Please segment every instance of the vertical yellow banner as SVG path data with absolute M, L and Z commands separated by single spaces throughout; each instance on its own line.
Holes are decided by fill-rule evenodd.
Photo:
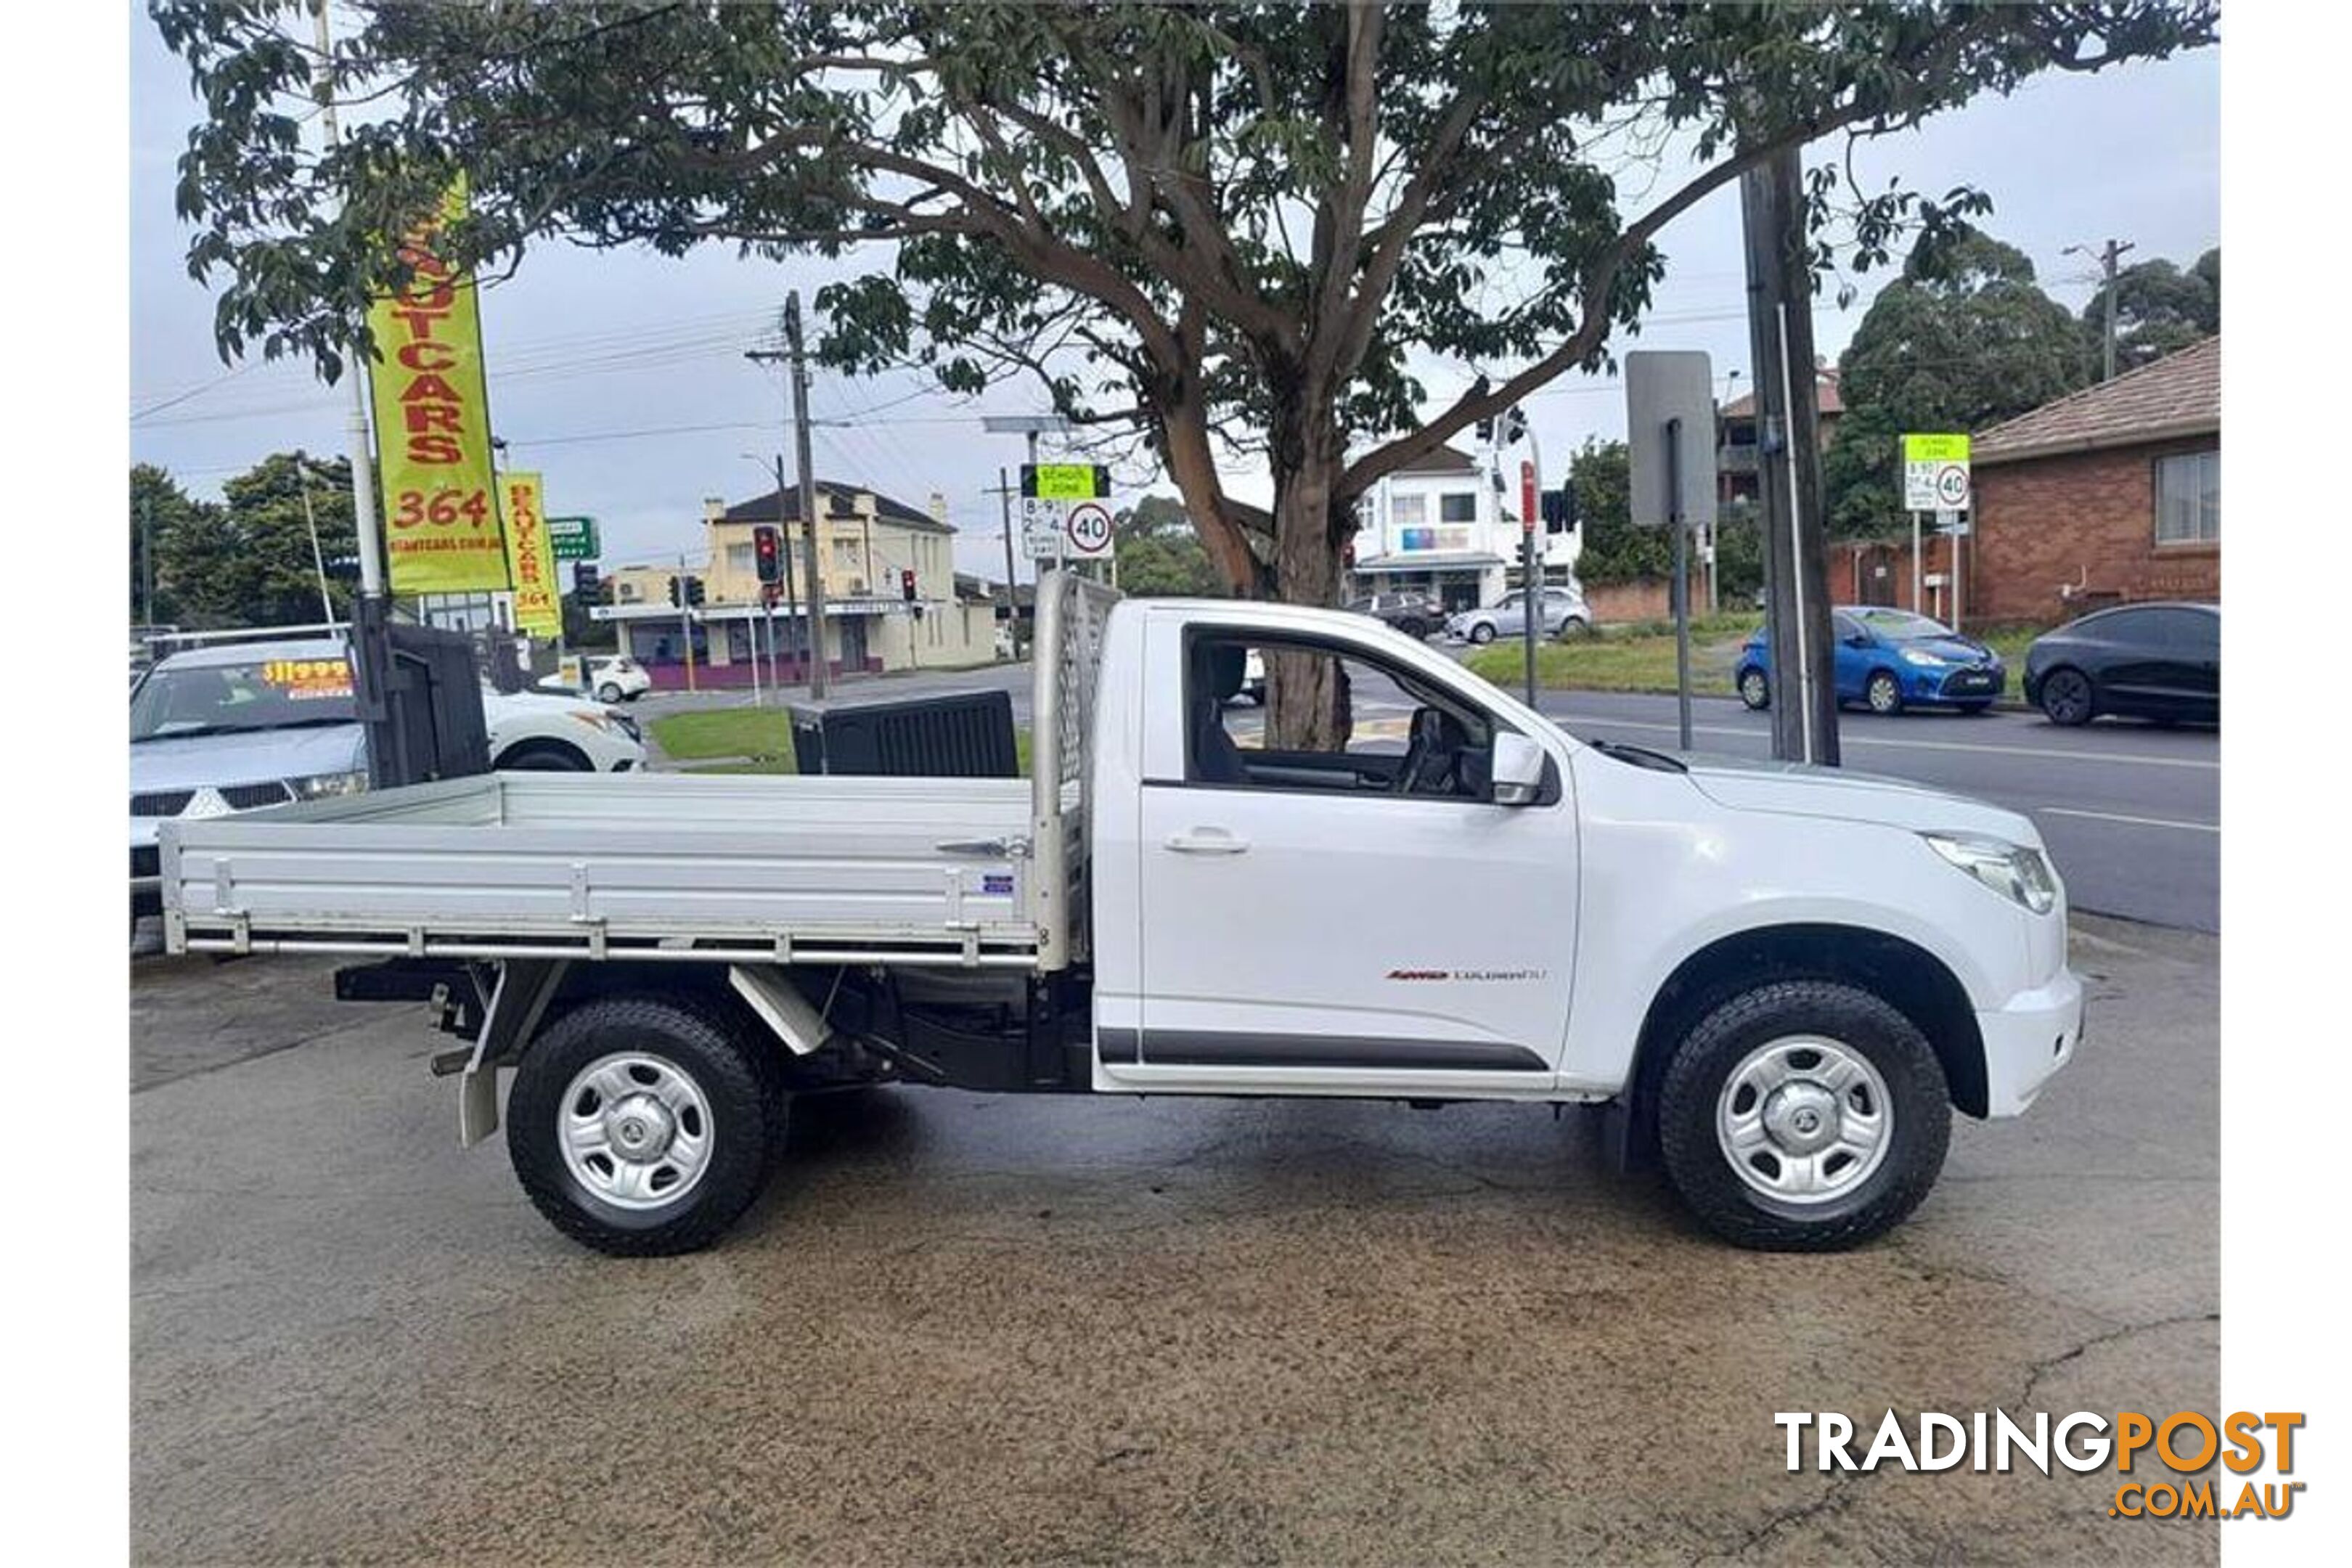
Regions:
M 508 567 L 512 582 L 515 628 L 537 637 L 554 638 L 561 634 L 562 621 L 559 585 L 551 540 L 545 524 L 541 474 L 510 471 L 499 476 Z
M 447 223 L 464 213 L 466 197 L 463 179 L 453 186 L 441 210 L 404 236 L 397 254 L 415 272 L 411 287 L 375 302 L 368 321 L 382 360 L 371 368 L 391 589 L 395 595 L 500 590 L 510 584 L 496 498 L 477 289 L 470 276 L 456 274 L 436 254 L 437 238 Z

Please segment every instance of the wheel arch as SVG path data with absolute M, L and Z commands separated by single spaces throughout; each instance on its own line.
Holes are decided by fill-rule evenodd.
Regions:
M 578 771 L 594 771 L 594 762 L 584 750 L 573 742 L 558 737 L 534 734 L 520 738 L 499 751 L 492 762 L 494 772 L 508 766 L 516 756 L 533 752 L 560 753 L 574 761 Z
M 1690 953 L 1673 970 L 1652 998 L 1638 1032 L 1626 1105 L 1629 1161 L 1654 1152 L 1656 1093 L 1675 1044 L 1706 1013 L 1738 993 L 1775 981 L 1800 978 L 1842 981 L 1877 994 L 1905 1015 L 1926 1036 L 1943 1068 L 1955 1108 L 1979 1120 L 1988 1110 L 1988 1079 L 1982 1037 L 1966 988 L 1947 963 L 1925 948 L 1893 932 L 1819 921 L 1751 928 L 1719 937 Z

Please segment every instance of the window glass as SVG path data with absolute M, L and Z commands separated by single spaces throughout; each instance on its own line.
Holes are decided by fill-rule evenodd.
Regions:
M 1188 644 L 1186 687 L 1187 783 L 1279 791 L 1484 801 L 1491 796 L 1489 764 L 1495 727 L 1489 716 L 1454 694 L 1432 688 L 1413 673 L 1349 650 L 1233 634 L 1199 633 Z M 1303 750 L 1274 745 L 1269 720 L 1280 692 L 1301 686 L 1336 691 L 1346 721 L 1339 735 Z
M 1440 520 L 1444 522 L 1456 523 L 1475 522 L 1477 515 L 1475 492 L 1464 491 L 1446 493 L 1440 498 Z
M 2220 457 L 2219 450 L 2159 458 L 2156 466 L 2156 542 L 2160 544 L 2219 542 Z
M 1427 521 L 1426 497 L 1417 493 L 1392 494 L 1390 502 L 1390 519 L 1391 525 L 1396 527 L 1421 526 Z

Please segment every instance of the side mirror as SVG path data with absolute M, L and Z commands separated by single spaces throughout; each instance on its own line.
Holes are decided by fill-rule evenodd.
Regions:
M 1868 635 L 1864 633 L 1854 633 L 1844 639 L 1846 646 L 1856 647 L 1867 647 L 1872 646 L 1872 640 Z
M 1547 756 L 1542 747 L 1528 736 L 1513 731 L 1499 731 L 1495 734 L 1491 752 L 1492 800 L 1499 805 L 1520 806 L 1535 802 L 1541 791 Z

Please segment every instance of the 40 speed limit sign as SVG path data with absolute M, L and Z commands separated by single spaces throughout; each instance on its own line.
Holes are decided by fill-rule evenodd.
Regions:
M 1086 501 L 1071 504 L 1065 517 L 1063 528 L 1067 554 L 1073 558 L 1096 559 L 1107 557 L 1111 553 L 1113 532 L 1111 513 L 1101 502 Z

